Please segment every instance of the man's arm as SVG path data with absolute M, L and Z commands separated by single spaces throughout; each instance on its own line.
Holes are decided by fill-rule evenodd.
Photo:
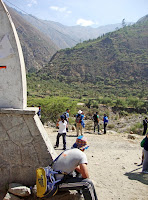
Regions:
M 77 166 L 75 170 L 79 172 L 82 176 L 82 178 L 89 178 L 88 169 L 87 170 L 87 166 L 84 162 L 84 164 L 79 164 L 81 165 Z

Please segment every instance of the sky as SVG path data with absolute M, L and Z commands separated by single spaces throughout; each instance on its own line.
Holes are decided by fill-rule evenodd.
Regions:
M 124 18 L 126 22 L 136 22 L 142 17 L 148 14 L 148 0 L 2 0 L 5 2 L 11 7 L 13 7 L 18 10 L 25 13 L 30 14 L 40 19 L 53 21 L 58 22 L 64 25 L 69 26 L 74 26 L 78 25 L 83 26 L 99 27 L 111 24 L 121 23 Z

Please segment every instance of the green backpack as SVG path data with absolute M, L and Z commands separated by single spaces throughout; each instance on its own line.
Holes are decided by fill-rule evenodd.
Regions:
M 147 138 L 145 138 L 141 141 L 140 146 L 143 147 L 144 147 L 145 139 Z

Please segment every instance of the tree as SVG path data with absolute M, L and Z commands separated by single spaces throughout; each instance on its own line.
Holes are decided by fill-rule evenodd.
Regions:
M 126 25 L 125 19 L 123 19 L 122 22 L 122 27 L 124 28 Z

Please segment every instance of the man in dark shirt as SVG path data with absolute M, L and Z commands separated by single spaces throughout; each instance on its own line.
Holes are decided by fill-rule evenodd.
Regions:
M 144 147 L 144 156 L 143 165 L 142 172 L 144 173 L 148 173 L 148 132 L 145 138 Z
M 143 131 L 143 135 L 145 135 L 147 130 L 147 124 L 148 122 L 146 117 L 143 121 L 144 130 Z

